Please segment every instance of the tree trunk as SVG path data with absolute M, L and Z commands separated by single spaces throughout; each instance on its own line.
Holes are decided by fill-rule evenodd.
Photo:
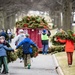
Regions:
M 57 16 L 57 27 L 60 29 L 62 25 L 61 22 L 61 15 L 60 11 L 58 11 Z
M 64 9 L 63 7 L 63 27 L 62 27 L 65 31 L 71 29 L 72 28 L 71 19 L 72 6 L 72 4 L 67 0 L 65 0 L 64 4 L 63 5 Z
M 3 13 L 5 12 L 1 11 L 0 12 L 0 29 L 4 29 L 4 14 Z
M 13 15 L 9 16 L 5 15 L 5 25 L 4 25 L 6 30 L 9 29 L 13 29 L 15 25 L 15 15 Z

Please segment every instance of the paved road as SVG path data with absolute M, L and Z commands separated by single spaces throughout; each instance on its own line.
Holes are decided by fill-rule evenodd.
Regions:
M 55 69 L 54 61 L 53 60 L 51 55 L 50 54 L 46 55 L 39 54 L 38 57 L 34 58 L 31 59 L 32 64 L 31 69 L 24 69 L 23 61 L 21 64 L 19 61 L 19 60 L 18 58 L 15 62 L 9 63 L 8 67 L 9 65 L 9 74 L 6 75 L 58 75 Z M 0 75 L 4 75 L 2 74 L 0 74 Z

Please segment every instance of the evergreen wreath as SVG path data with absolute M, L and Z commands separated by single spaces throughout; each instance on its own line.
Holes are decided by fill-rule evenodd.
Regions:
M 38 28 L 48 28 L 48 24 L 46 20 L 43 18 L 39 16 L 26 16 L 23 18 L 21 19 L 23 20 L 16 22 L 16 27 L 19 28 L 27 27 L 28 28 L 35 28 L 33 29 Z
M 52 44 L 55 45 L 64 45 L 65 43 L 56 42 L 54 39 L 58 37 L 60 37 L 62 39 L 66 39 L 71 40 L 75 42 L 75 36 L 72 34 L 74 34 L 73 31 L 69 30 L 66 31 L 68 32 L 61 33 L 63 32 L 59 32 L 54 35 L 51 39 Z

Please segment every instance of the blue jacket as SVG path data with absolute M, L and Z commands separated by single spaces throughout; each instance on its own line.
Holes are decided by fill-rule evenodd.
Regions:
M 16 49 L 22 45 L 23 49 L 23 53 L 26 54 L 30 54 L 29 49 L 31 49 L 31 45 L 36 46 L 37 47 L 35 43 L 29 38 L 26 38 L 20 42 L 17 46 Z
M 9 50 L 10 51 L 14 51 L 12 48 L 8 48 L 8 47 L 2 44 L 0 44 L 0 57 L 3 56 L 7 56 L 6 51 Z

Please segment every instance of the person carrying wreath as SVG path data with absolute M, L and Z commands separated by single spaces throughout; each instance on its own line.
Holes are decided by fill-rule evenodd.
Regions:
M 0 36 L 0 72 L 4 74 L 7 74 L 8 72 L 8 68 L 7 59 L 7 55 L 6 51 L 8 50 L 9 51 L 14 51 L 14 49 L 10 48 L 8 48 L 5 44 L 4 46 L 5 37 L 4 36 Z M 3 70 L 5 71 L 1 72 L 2 68 L 2 63 L 3 65 L 4 70 L 3 68 Z
M 32 50 L 31 45 L 37 47 L 35 43 L 29 38 L 29 34 L 24 35 L 27 37 L 19 43 L 16 48 L 17 50 L 21 45 L 23 49 L 24 61 L 24 67 L 30 69 L 31 63 L 31 58 Z
M 72 65 L 73 59 L 74 45 L 74 41 L 71 39 L 66 38 L 68 39 L 62 39 L 59 37 L 58 36 L 56 41 L 61 43 L 65 43 L 65 51 L 67 55 L 68 65 L 70 67 Z M 75 36 L 74 34 L 73 37 Z
M 24 40 L 25 36 L 24 30 L 22 29 L 20 29 L 18 33 L 19 33 L 16 37 L 15 35 L 14 41 L 12 42 L 14 42 L 16 46 L 23 40 Z M 22 57 L 18 58 L 20 59 L 20 64 L 22 62 L 23 58 Z

